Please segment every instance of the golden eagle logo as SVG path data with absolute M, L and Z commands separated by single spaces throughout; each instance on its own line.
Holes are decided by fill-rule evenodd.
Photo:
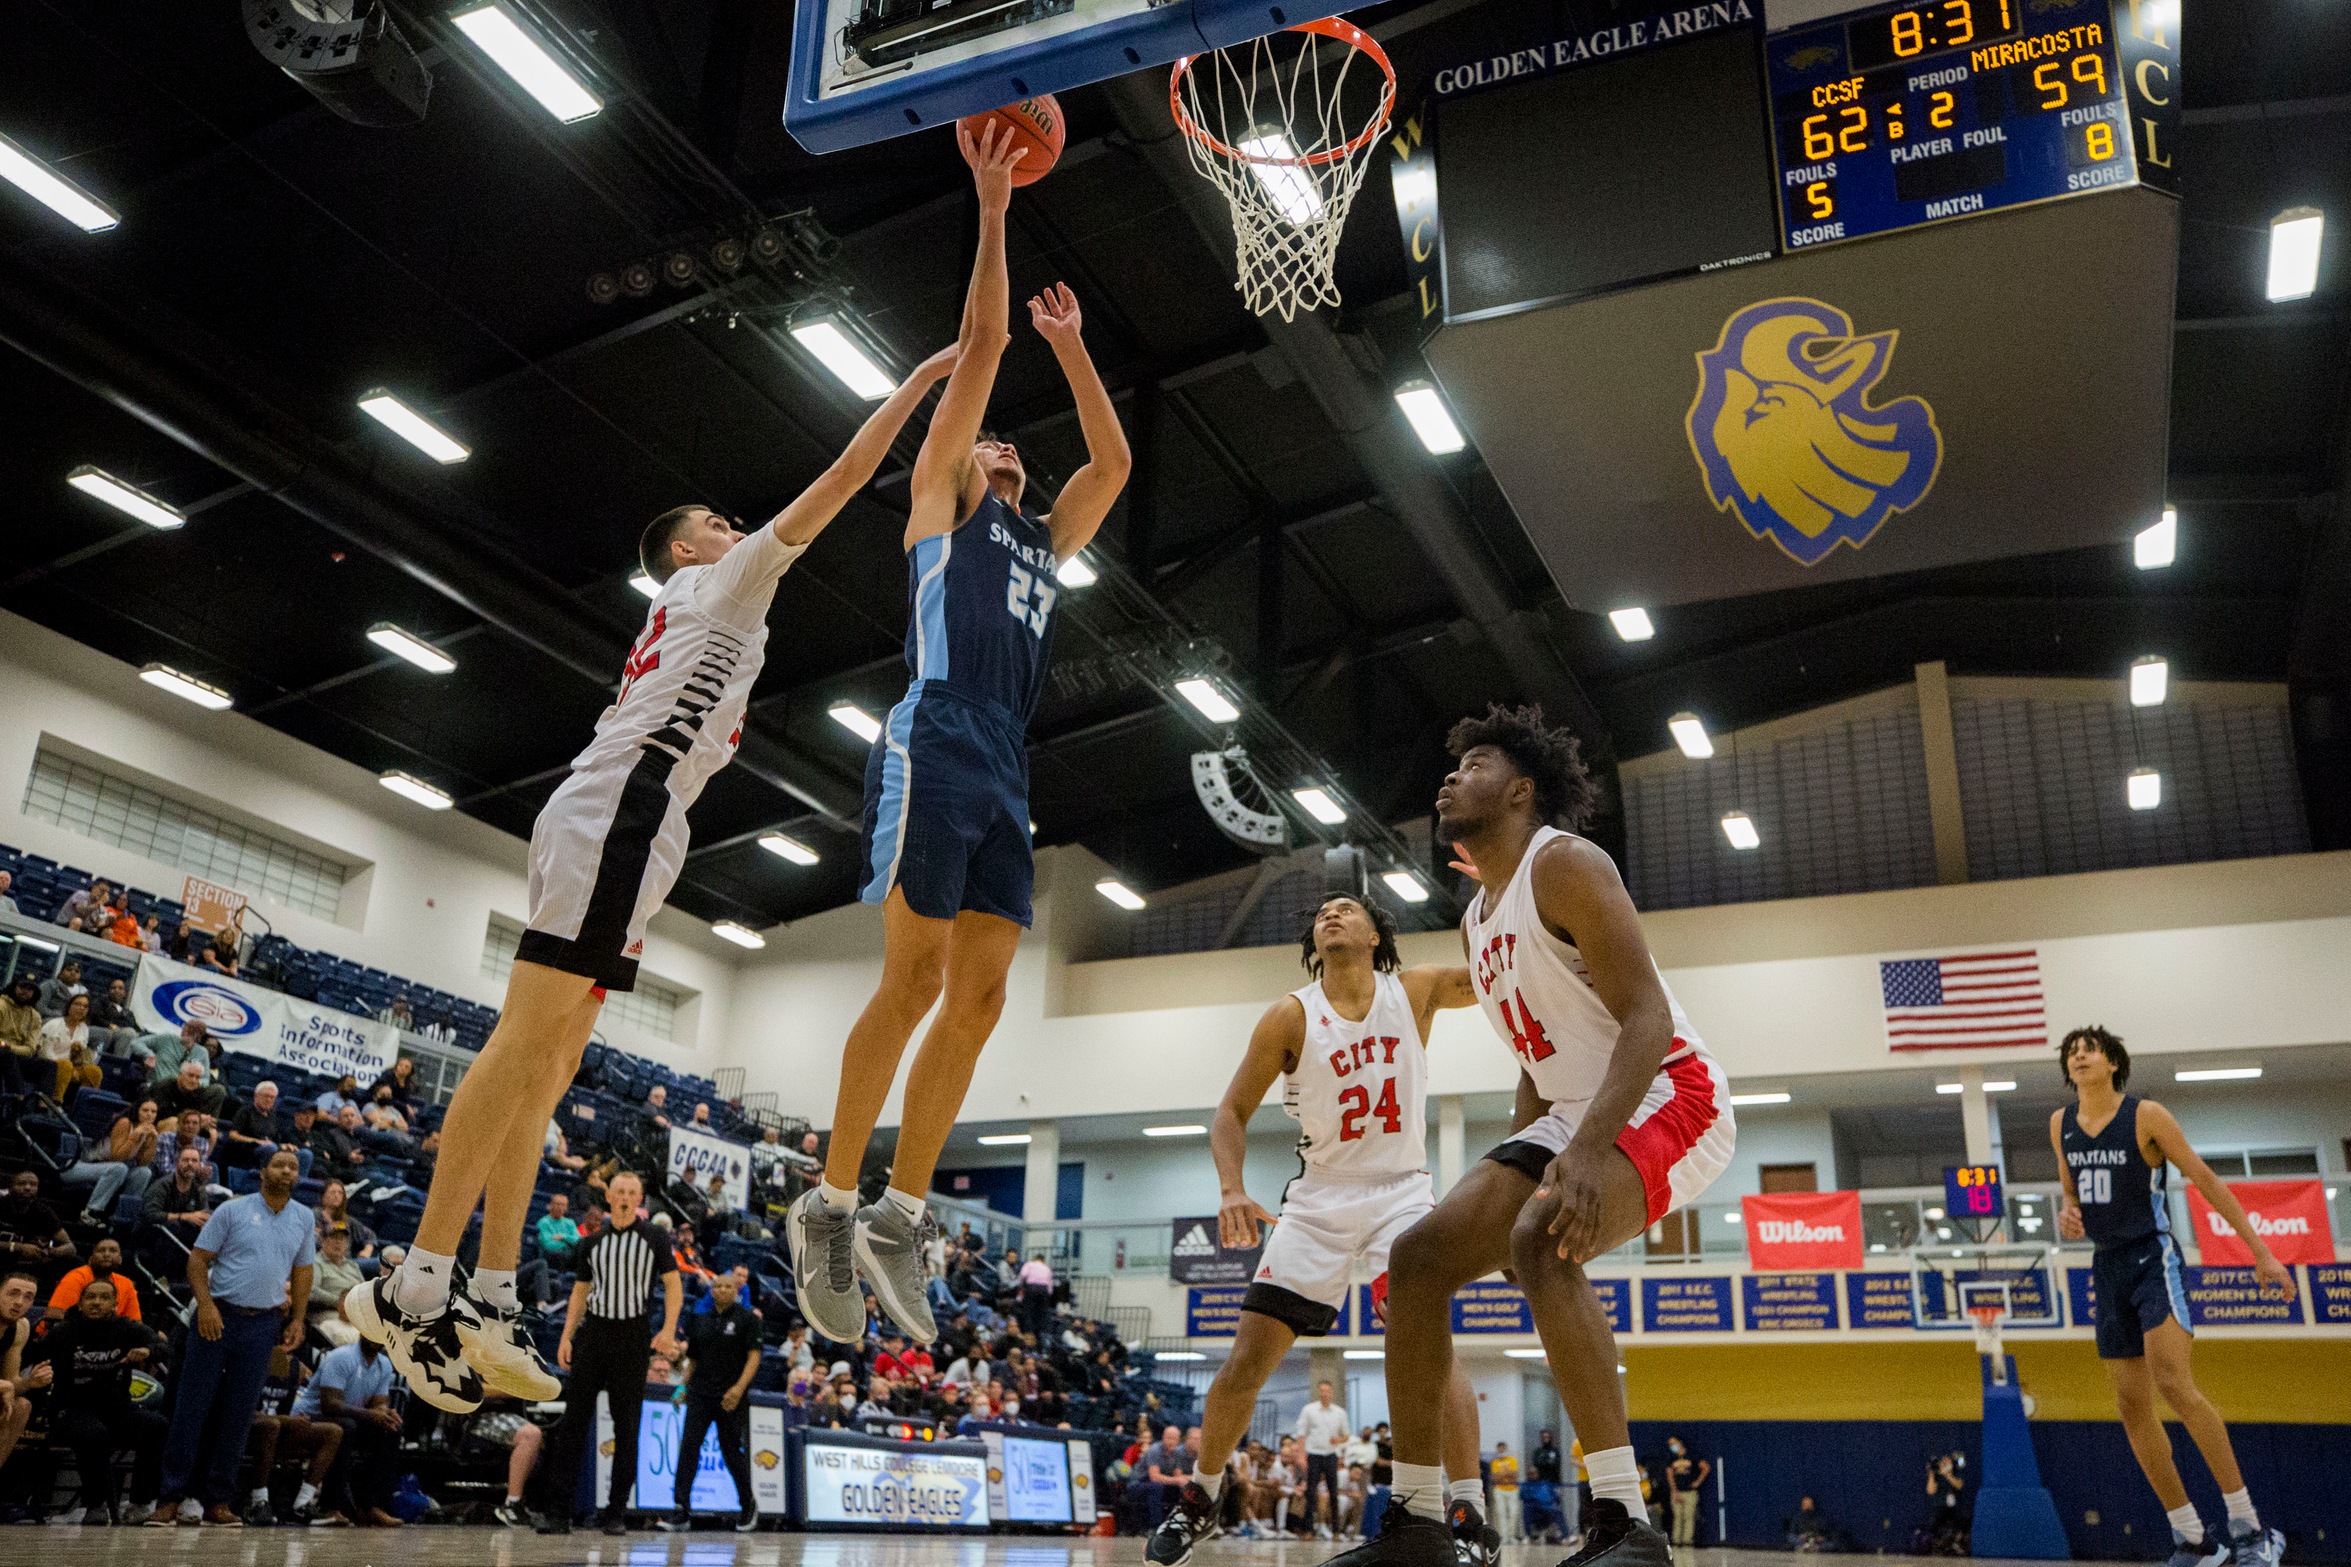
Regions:
M 760 1449 L 753 1456 L 753 1461 L 756 1466 L 764 1470 L 773 1470 L 780 1465 L 780 1454 L 770 1449 Z
M 1685 420 L 1687 437 L 1715 506 L 1736 514 L 1755 537 L 1767 537 L 1800 565 L 1818 564 L 1840 543 L 1863 547 L 1889 515 L 1915 506 L 1929 492 L 1941 467 L 1942 443 L 1930 404 L 1914 395 L 1872 407 L 1867 398 L 1889 369 L 1899 331 L 1857 335 L 1846 312 L 1810 298 L 1789 297 L 1752 304 L 1726 320 L 1715 348 L 1696 354 L 1699 388 Z

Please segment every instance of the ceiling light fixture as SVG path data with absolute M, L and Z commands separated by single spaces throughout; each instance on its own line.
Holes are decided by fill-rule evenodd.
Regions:
M 440 811 L 450 809 L 454 803 L 453 798 L 445 791 L 425 781 L 405 772 L 394 770 L 379 774 L 379 783 L 386 789 L 429 810 Z
M 150 663 L 140 668 L 139 677 L 142 681 L 210 710 L 222 710 L 233 706 L 233 699 L 226 691 L 159 663 Z
M 819 863 L 820 855 L 799 840 L 778 832 L 768 832 L 760 835 L 757 841 L 761 848 L 774 855 L 796 865 L 811 866 Z
M 1105 878 L 1096 882 L 1096 891 L 1103 897 L 1117 906 L 1130 912 L 1140 910 L 1146 906 L 1146 900 L 1116 878 Z
M 1316 183 L 1298 163 L 1296 153 L 1286 134 L 1278 130 L 1268 130 L 1261 136 L 1239 142 L 1238 149 L 1247 159 L 1254 176 L 1291 224 L 1303 226 L 1314 221 L 1323 212 L 1323 199 Z
M 1505 1358 L 1520 1359 L 1542 1359 L 1545 1352 L 1539 1348 L 1516 1348 L 1504 1350 Z
M 2162 777 L 2156 769 L 2141 766 L 2129 774 L 2126 783 L 2126 797 L 2129 808 L 2134 811 L 2152 811 L 2160 806 L 2162 795 Z
M 1186 1350 L 1160 1350 L 1151 1352 L 1156 1362 L 1200 1362 L 1207 1358 L 1203 1352 Z
M 1787 1091 L 1758 1091 L 1746 1093 L 1733 1093 L 1730 1097 L 1730 1102 L 1733 1107 L 1785 1104 L 1791 1102 L 1793 1096 Z
M 1759 833 L 1752 819 L 1742 810 L 1734 810 L 1725 814 L 1720 820 L 1720 827 L 1733 850 L 1746 851 L 1758 848 L 1760 843 Z
M 120 215 L 58 174 L 4 135 L 0 135 L 0 179 L 5 179 L 60 216 L 89 233 L 105 232 L 119 226 Z
M 559 122 L 572 123 L 597 115 L 603 106 L 601 100 L 559 63 L 546 49 L 499 6 L 495 4 L 453 14 L 449 20 Z
M 2258 1080 L 2263 1074 L 2262 1066 L 2256 1066 L 2178 1070 L 2173 1073 L 2175 1082 L 2195 1082 Z
M 828 711 L 832 719 L 868 745 L 876 741 L 883 731 L 879 721 L 852 703 L 842 702 L 833 705 Z
M 1343 1359 L 1351 1361 L 1379 1361 L 1385 1359 L 1384 1350 L 1372 1349 L 1348 1349 L 1342 1351 Z
M 1032 1133 L 993 1134 L 982 1135 L 977 1138 L 978 1145 L 990 1147 L 1023 1146 L 1030 1144 L 1032 1140 Z
M 1675 743 L 1685 756 L 1695 759 L 1705 759 L 1714 755 L 1714 746 L 1701 719 L 1693 713 L 1681 712 L 1668 719 L 1668 729 Z
M 749 950 L 763 949 L 766 944 L 761 934 L 733 920 L 722 920 L 713 923 L 710 927 L 712 934 L 739 947 Z
M 464 461 L 470 456 L 470 450 L 409 407 L 387 390 L 378 387 L 362 395 L 358 407 L 437 462 L 446 465 Z
M 1174 1124 L 1176 1125 L 1149 1126 L 1142 1128 L 1142 1135 L 1155 1138 L 1168 1137 L 1185 1137 L 1205 1135 L 1207 1130 L 1205 1124 Z
M 1325 825 L 1341 825 L 1349 819 L 1347 813 L 1322 787 L 1304 787 L 1292 790 L 1292 797 L 1314 820 Z
M 456 661 L 438 648 L 390 622 L 379 622 L 369 627 L 365 635 L 370 642 L 419 668 L 435 674 L 445 674 L 455 671 Z
M 648 574 L 641 569 L 631 573 L 628 582 L 630 588 L 649 600 L 658 596 L 662 585 L 658 583 Z
M 1608 617 L 1619 638 L 1627 643 L 1650 640 L 1656 632 L 1653 623 L 1645 608 L 1631 607 L 1610 611 Z
M 2160 656 L 2149 655 L 2136 660 L 2130 670 L 2130 701 L 2135 708 L 2160 705 L 2166 700 L 2168 683 L 2168 662 Z
M 2135 565 L 2141 570 L 2164 568 L 2173 564 L 2176 554 L 2177 516 L 2175 507 L 2166 506 L 2156 523 L 2136 534 L 2133 541 Z
M 82 465 L 69 472 L 66 482 L 75 489 L 158 530 L 177 529 L 185 524 L 186 516 L 177 509 L 92 465 Z
M 1098 572 L 1086 560 L 1082 552 L 1073 555 L 1059 564 L 1056 569 L 1056 578 L 1063 587 L 1074 590 L 1091 586 L 1099 580 Z
M 1985 1093 L 1999 1093 L 2016 1091 L 2018 1084 L 2015 1080 L 1987 1080 L 1983 1085 Z
M 2270 302 L 2286 302 L 2306 298 L 2315 292 L 2324 226 L 2324 214 L 2316 207 L 2298 206 L 2284 210 L 2271 220 L 2266 295 Z
M 1466 439 L 1438 390 L 1426 379 L 1413 379 L 1395 389 L 1394 399 L 1426 449 L 1433 455 L 1449 455 L 1463 451 Z
M 1410 904 L 1419 904 L 1428 901 L 1429 892 L 1423 883 L 1413 874 L 1403 871 L 1391 871 L 1382 875 L 1381 879 L 1394 895 L 1404 902 Z
M 1238 721 L 1241 715 L 1239 709 L 1208 679 L 1195 677 L 1177 681 L 1175 691 L 1212 722 L 1227 724 Z
M 794 324 L 790 329 L 792 337 L 853 394 L 869 402 L 888 398 L 898 383 L 831 317 L 819 317 Z

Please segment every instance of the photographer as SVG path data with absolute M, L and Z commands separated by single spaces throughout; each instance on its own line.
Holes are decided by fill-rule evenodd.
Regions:
M 1955 1451 L 1936 1456 L 1927 1467 L 1926 1491 L 1931 1509 L 1927 1529 L 1929 1549 L 1933 1554 L 1963 1556 L 1969 1553 L 1968 1527 L 1963 1498 L 1965 1487 L 1964 1471 L 1966 1460 L 1964 1453 Z

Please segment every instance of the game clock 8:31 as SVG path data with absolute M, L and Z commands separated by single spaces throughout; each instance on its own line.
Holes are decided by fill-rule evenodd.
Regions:
M 1847 27 L 1850 68 L 1858 72 L 1911 60 L 1925 54 L 2014 36 L 2018 30 L 2018 10 L 2025 0 L 1939 0 L 1933 3 L 1855 19 Z

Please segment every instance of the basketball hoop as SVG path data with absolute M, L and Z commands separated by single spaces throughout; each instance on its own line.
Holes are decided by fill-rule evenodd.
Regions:
M 2005 1302 L 1999 1299 L 1975 1300 L 1966 1307 L 1968 1316 L 1973 1319 L 1975 1344 L 1978 1354 L 1991 1357 L 1994 1385 L 2006 1385 L 2007 1370 L 2002 1341 L 2002 1324 L 2008 1313 Z
M 1193 163 L 1228 198 L 1235 232 L 1238 292 L 1256 315 L 1278 310 L 1284 318 L 1340 301 L 1333 270 L 1340 233 L 1368 167 L 1370 150 L 1388 123 L 1396 93 L 1394 69 L 1378 42 L 1349 22 L 1329 17 L 1175 62 L 1170 84 L 1170 112 L 1188 141 Z

